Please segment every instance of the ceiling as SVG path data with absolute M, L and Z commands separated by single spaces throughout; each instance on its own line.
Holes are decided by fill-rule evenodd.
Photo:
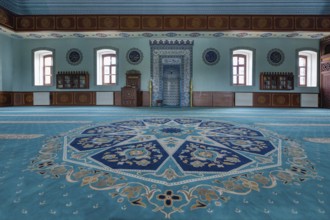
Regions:
M 18 15 L 41 15 L 78 14 L 164 14 L 208 14 L 255 15 L 259 14 L 266 15 L 325 15 L 330 14 L 330 0 L 125 0 L 38 0 L 0 0 L 0 6 Z

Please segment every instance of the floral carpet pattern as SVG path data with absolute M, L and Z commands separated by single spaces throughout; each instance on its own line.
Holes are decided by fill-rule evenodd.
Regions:
M 37 155 L 31 161 L 29 170 L 38 173 L 46 178 L 65 179 L 70 184 L 74 184 L 97 191 L 105 191 L 111 199 L 122 205 L 122 210 L 126 209 L 128 205 L 141 208 L 148 212 L 161 213 L 162 218 L 173 219 L 185 213 L 205 209 L 211 214 L 218 207 L 228 205 L 231 201 L 231 196 L 242 196 L 274 189 L 279 185 L 286 186 L 303 184 L 307 180 L 320 178 L 313 162 L 309 160 L 303 148 L 295 141 L 268 130 L 254 126 L 214 119 L 176 118 L 161 118 L 132 119 L 113 122 L 101 122 L 87 125 L 47 139 Z M 238 207 L 235 211 L 239 213 L 241 211 Z M 270 211 L 265 209 L 265 213 Z

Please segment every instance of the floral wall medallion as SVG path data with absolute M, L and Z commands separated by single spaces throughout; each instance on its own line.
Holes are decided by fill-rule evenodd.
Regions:
M 285 58 L 283 51 L 279 49 L 275 48 L 275 49 L 270 50 L 267 55 L 267 61 L 272 65 L 277 66 L 282 64 L 284 60 L 284 56 Z
M 67 62 L 71 64 L 72 65 L 78 65 L 82 60 L 83 56 L 80 50 L 75 48 L 73 48 L 69 50 L 66 55 Z
M 206 49 L 203 53 L 203 59 L 205 63 L 209 65 L 213 65 L 217 63 L 220 59 L 220 55 L 218 51 L 216 49 L 212 48 L 210 48 Z
M 136 48 L 133 48 L 129 50 L 126 55 L 127 61 L 131 64 L 135 65 L 140 63 L 141 62 L 143 58 L 143 54 L 142 51 Z

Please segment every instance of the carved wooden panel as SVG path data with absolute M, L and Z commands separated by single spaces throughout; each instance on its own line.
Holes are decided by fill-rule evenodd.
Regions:
M 73 92 L 52 92 L 51 95 L 51 99 L 52 105 L 74 105 Z
M 326 108 L 330 108 L 330 74 L 328 73 L 326 73 L 321 74 L 321 103 L 322 107 Z
M 186 29 L 189 30 L 206 30 L 207 28 L 207 16 L 186 16 Z
M 162 30 L 163 28 L 163 21 L 162 16 L 142 16 L 142 29 L 145 30 Z
M 121 16 L 120 19 L 120 29 L 125 30 L 139 30 L 141 27 L 141 17 L 139 16 Z
M 300 107 L 301 105 L 301 101 L 300 94 L 295 93 L 291 93 L 290 96 L 290 106 L 293 107 Z
M 121 100 L 121 91 L 115 91 L 114 94 L 114 105 L 117 106 L 121 106 L 122 101 Z
M 253 96 L 253 106 L 258 107 L 270 107 L 272 105 L 271 98 L 271 93 L 254 93 Z
M 212 92 L 193 92 L 193 106 L 213 106 L 212 99 Z
M 252 16 L 252 29 L 255 30 L 269 30 L 270 26 L 272 29 L 273 25 L 273 20 L 272 16 Z
M 311 30 L 315 29 L 315 17 L 309 16 L 300 16 L 295 18 L 295 29 L 304 30 Z
M 229 28 L 229 16 L 208 16 L 208 29 L 211 30 L 228 30 Z
M 328 16 L 323 17 L 323 16 L 321 17 L 317 17 L 316 20 L 316 29 L 319 30 L 329 30 L 330 28 L 330 17 Z
M 13 94 L 10 92 L 1 92 L 0 90 L 0 106 L 12 106 L 13 104 Z
M 15 27 L 14 21 L 15 19 L 14 15 L 8 11 L 4 9 L 0 8 L 0 25 L 8 27 L 14 29 Z
M 56 29 L 61 30 L 75 30 L 76 28 L 76 17 L 74 16 L 57 16 L 56 19 Z
M 55 25 L 56 21 L 55 23 L 55 16 L 36 16 L 36 29 L 39 30 L 54 30 L 56 26 Z
M 292 16 L 275 16 L 274 19 L 274 29 L 277 30 L 294 30 L 294 17 Z
M 216 107 L 230 107 L 234 106 L 234 93 L 232 92 L 213 92 L 212 97 L 213 106 Z
M 251 29 L 251 27 L 250 16 L 230 16 L 230 29 L 239 30 L 247 30 Z
M 118 30 L 119 28 L 119 16 L 98 16 L 98 29 L 103 30 Z
M 74 105 L 95 105 L 96 103 L 96 97 L 95 92 L 74 92 Z
M 14 102 L 13 102 L 15 106 L 32 106 L 33 104 L 33 93 L 31 92 L 15 92 L 13 97 L 14 97 Z
M 97 28 L 97 16 L 77 16 L 77 28 L 80 30 L 96 30 Z
M 22 31 L 31 30 L 35 29 L 35 18 L 32 16 L 21 16 L 16 18 L 16 27 L 17 31 Z
M 272 106 L 277 107 L 290 107 L 290 94 L 288 93 L 273 93 L 272 96 Z
M 150 92 L 147 91 L 143 91 L 142 94 L 142 106 L 147 107 L 151 106 L 150 105 Z
M 185 28 L 185 17 L 183 16 L 164 16 L 163 20 L 164 24 L 163 23 L 164 29 L 169 30 L 184 30 Z

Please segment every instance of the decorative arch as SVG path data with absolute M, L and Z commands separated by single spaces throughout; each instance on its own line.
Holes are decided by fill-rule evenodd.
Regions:
M 164 95 L 164 73 L 168 72 L 172 69 L 178 73 L 179 85 L 179 95 L 178 106 L 183 107 L 190 106 L 190 98 L 192 74 L 192 69 L 193 41 L 186 41 L 180 40 L 182 41 L 174 40 L 176 41 L 160 40 L 150 41 L 151 51 L 151 72 L 152 94 L 152 99 L 151 101 L 153 106 L 157 106 L 157 100 L 164 100 L 165 96 Z

